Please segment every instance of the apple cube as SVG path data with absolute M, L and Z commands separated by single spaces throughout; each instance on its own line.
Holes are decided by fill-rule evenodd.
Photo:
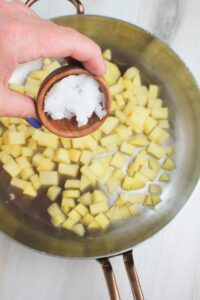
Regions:
M 110 223 L 108 218 L 102 213 L 99 214 L 95 217 L 94 218 L 95 221 L 99 224 L 102 229 L 104 229 L 108 227 L 109 223 Z
M 147 152 L 152 155 L 159 159 L 160 159 L 165 155 L 165 151 L 164 150 L 160 145 L 154 142 L 151 142 L 147 149 Z
M 113 158 L 111 162 L 111 166 L 113 166 L 113 167 L 121 169 L 125 166 L 126 162 L 126 157 L 123 157 L 125 156 L 119 153 L 116 153 Z
M 69 164 L 70 162 L 70 160 L 69 151 L 63 148 L 60 148 L 56 150 L 54 158 L 55 161 L 61 163 L 65 163 Z
M 55 201 L 61 192 L 62 188 L 61 190 L 61 187 L 57 186 L 52 186 L 50 187 L 49 187 L 47 192 L 47 196 L 51 201 Z
M 47 186 L 55 185 L 57 186 L 59 182 L 59 178 L 58 173 L 57 171 L 41 171 L 39 172 L 39 176 L 41 184 L 42 185 L 49 185 Z
M 123 189 L 128 190 L 133 190 L 143 188 L 145 185 L 144 181 L 142 181 L 138 179 L 133 178 L 128 176 L 126 176 L 123 182 L 122 187 Z
M 79 165 L 73 164 L 71 164 L 59 163 L 58 168 L 58 172 L 61 174 L 66 175 L 72 178 L 76 178 L 78 174 L 79 170 Z
M 108 117 L 106 121 L 105 121 L 101 127 L 101 129 L 103 132 L 104 133 L 107 135 L 111 133 L 116 127 L 119 123 L 119 122 L 118 118 L 116 118 L 111 116 L 109 117 Z
M 83 194 L 79 197 L 78 201 L 82 204 L 84 205 L 88 205 L 92 204 L 92 194 L 89 192 Z

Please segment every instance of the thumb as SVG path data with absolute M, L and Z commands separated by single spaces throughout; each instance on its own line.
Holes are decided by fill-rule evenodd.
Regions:
M 1 91 L 0 108 L 0 116 L 19 117 L 23 118 L 32 117 L 36 117 L 36 113 L 34 101 L 29 97 L 15 92 L 12 92 L 6 88 L 2 90 Z

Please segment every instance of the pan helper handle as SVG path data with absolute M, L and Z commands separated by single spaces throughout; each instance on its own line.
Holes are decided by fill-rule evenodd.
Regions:
M 84 7 L 82 3 L 78 0 L 69 0 L 69 2 L 70 2 L 76 7 L 77 13 L 78 14 L 84 14 Z M 40 0 L 28 0 L 25 2 L 25 6 L 26 4 L 29 8 L 30 7 L 35 3 L 39 1 Z
M 124 263 L 127 273 L 131 287 L 133 296 L 133 299 L 138 300 L 144 300 L 144 298 L 139 280 L 135 266 L 133 258 L 132 250 L 123 253 L 123 257 Z M 105 278 L 107 285 L 110 297 L 111 300 L 121 300 L 115 277 L 109 258 L 106 257 L 104 258 L 97 259 L 100 264 L 104 273 Z

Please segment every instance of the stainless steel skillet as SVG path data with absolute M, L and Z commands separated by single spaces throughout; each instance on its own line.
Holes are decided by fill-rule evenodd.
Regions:
M 120 299 L 111 266 L 108 258 L 115 255 L 123 254 L 134 294 L 136 299 L 143 299 L 133 262 L 130 248 L 156 233 L 174 218 L 189 198 L 199 178 L 200 170 L 200 94 L 196 84 L 190 72 L 176 54 L 163 43 L 152 35 L 137 27 L 128 23 L 106 17 L 82 15 L 61 17 L 52 20 L 63 26 L 69 26 L 74 28 L 95 40 L 103 49 L 112 48 L 114 60 L 123 70 L 132 65 L 138 66 L 142 72 L 142 76 L 145 83 L 153 82 L 161 85 L 162 96 L 172 112 L 171 121 L 174 134 L 173 141 L 175 148 L 175 159 L 178 167 L 173 173 L 172 181 L 164 191 L 163 200 L 156 209 L 149 210 L 137 217 L 114 226 L 107 232 L 99 236 L 82 239 L 68 233 L 59 232 L 51 228 L 46 220 L 46 215 L 41 212 L 45 207 L 45 201 L 39 199 L 28 209 L 21 198 L 17 197 L 16 201 L 10 201 L 9 195 L 12 191 L 8 185 L 8 178 L 2 173 L 2 179 L 0 183 L 0 229 L 16 240 L 30 247 L 50 254 L 73 258 L 93 258 L 98 259 L 102 266 L 107 280 L 111 299 Z M 78 1 L 73 0 L 79 13 L 83 13 L 83 7 Z M 31 4 L 37 1 L 27 1 Z

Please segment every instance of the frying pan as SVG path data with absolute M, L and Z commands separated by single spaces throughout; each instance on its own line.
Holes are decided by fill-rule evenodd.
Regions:
M 76 7 L 79 15 L 75 16 L 61 17 L 52 20 L 57 24 L 74 28 L 93 39 L 103 48 L 112 48 L 114 61 L 118 64 L 122 71 L 133 64 L 141 70 L 142 79 L 145 84 L 152 82 L 161 86 L 162 96 L 171 112 L 171 126 L 173 134 L 172 141 L 175 148 L 175 158 L 177 167 L 172 176 L 172 181 L 164 190 L 161 203 L 154 209 L 148 209 L 138 216 L 125 222 L 113 225 L 107 232 L 98 235 L 85 238 L 80 238 L 68 232 L 61 232 L 48 226 L 47 216 L 41 213 L 46 205 L 42 195 L 31 203 L 34 204 L 27 207 L 25 200 L 16 193 L 16 197 L 14 201 L 12 195 L 13 190 L 9 187 L 7 176 L 1 170 L 0 195 L 0 230 L 22 244 L 49 254 L 71 258 L 96 258 L 102 266 L 107 283 L 111 299 L 120 299 L 118 290 L 109 258 L 116 255 L 123 254 L 124 261 L 134 297 L 138 300 L 144 299 L 141 290 L 132 255 L 132 247 L 156 233 L 174 218 L 189 198 L 198 180 L 200 172 L 200 93 L 192 76 L 184 64 L 176 54 L 162 42 L 147 32 L 131 24 L 110 18 L 91 15 L 83 15 L 84 9 L 81 3 L 77 0 L 70 0 Z M 30 6 L 38 0 L 28 0 L 26 4 Z

